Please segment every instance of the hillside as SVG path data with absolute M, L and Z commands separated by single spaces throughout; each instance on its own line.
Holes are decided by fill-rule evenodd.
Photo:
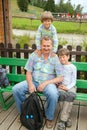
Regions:
M 11 0 L 11 8 L 12 16 L 23 16 L 28 17 L 32 15 L 35 15 L 38 19 L 40 16 L 41 12 L 43 12 L 43 9 L 30 5 L 28 5 L 28 12 L 21 12 L 18 7 L 17 2 L 17 0 Z

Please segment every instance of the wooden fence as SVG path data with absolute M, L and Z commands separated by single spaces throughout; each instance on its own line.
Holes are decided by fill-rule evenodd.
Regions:
M 30 50 L 28 44 L 24 44 L 24 48 L 22 48 L 24 49 L 20 48 L 20 44 L 17 43 L 15 47 L 15 49 L 10 42 L 7 46 L 8 47 L 3 46 L 6 44 L 0 43 L 0 56 L 3 57 L 8 57 L 13 58 L 11 57 L 22 58 L 26 58 L 26 60 L 29 56 L 29 54 L 30 54 L 36 49 L 36 45 L 34 44 L 33 44 L 31 49 Z M 87 47 L 86 47 L 84 52 L 82 46 L 78 45 L 77 47 L 76 45 L 76 49 L 72 49 L 74 48 L 70 45 L 67 46 L 67 47 L 70 51 L 70 61 L 75 61 L 80 62 L 84 61 L 82 62 L 87 62 Z M 82 73 L 83 76 L 83 72 L 78 72 L 78 77 L 79 79 Z M 84 73 L 84 78 L 87 79 L 87 73 Z M 63 47 L 64 46 L 59 45 L 58 48 L 59 49 Z M 20 73 L 21 73 L 21 71 L 17 72 Z

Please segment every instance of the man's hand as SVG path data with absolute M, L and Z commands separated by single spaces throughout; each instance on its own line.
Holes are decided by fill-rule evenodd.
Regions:
M 29 92 L 31 93 L 36 92 L 36 89 L 33 83 L 30 87 L 29 85 Z

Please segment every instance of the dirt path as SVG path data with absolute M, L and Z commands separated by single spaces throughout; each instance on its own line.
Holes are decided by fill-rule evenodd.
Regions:
M 69 43 L 67 44 L 74 45 L 80 45 L 84 42 L 82 41 L 85 40 L 87 41 L 87 35 L 75 34 L 58 34 L 58 39 L 61 39 L 62 41 L 66 41 Z M 13 34 L 17 35 L 17 36 L 21 35 L 20 36 L 27 34 L 25 35 L 30 35 L 30 37 L 32 37 L 36 36 L 36 31 L 32 31 L 24 30 L 13 29 Z

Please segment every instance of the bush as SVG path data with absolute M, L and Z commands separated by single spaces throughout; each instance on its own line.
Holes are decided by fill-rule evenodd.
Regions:
M 14 42 L 14 46 L 16 43 L 19 43 L 21 48 L 24 48 L 24 44 L 28 44 L 28 45 L 31 49 L 32 45 L 31 41 L 33 41 L 35 40 L 35 37 L 32 37 L 31 39 L 31 37 L 27 35 L 19 36 L 13 35 L 13 37 L 12 37 Z
M 17 0 L 17 2 L 19 9 L 23 12 L 27 12 L 28 10 L 28 0 Z

